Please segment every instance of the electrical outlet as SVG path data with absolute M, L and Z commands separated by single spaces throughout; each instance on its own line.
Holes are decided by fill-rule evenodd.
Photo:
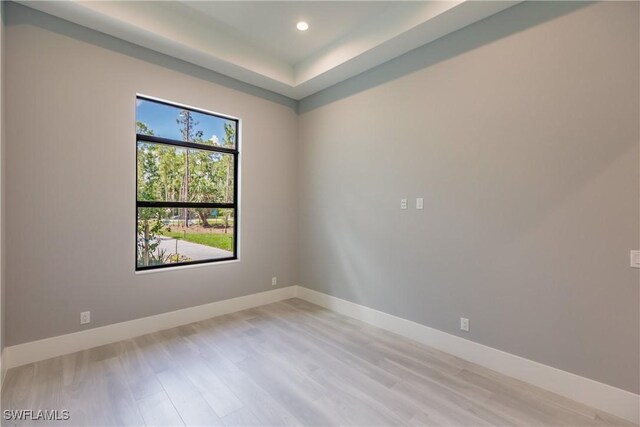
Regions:
M 634 268 L 640 268 L 640 250 L 631 250 L 630 253 L 630 266 Z
M 424 208 L 424 202 L 423 198 L 417 198 L 416 201 L 416 209 L 421 210 Z
M 400 208 L 403 209 L 407 209 L 407 200 L 408 199 L 405 198 L 401 199 L 401 203 Z
M 80 312 L 80 324 L 86 324 L 90 323 L 90 311 Z
M 461 316 L 460 321 L 460 328 L 462 331 L 469 332 L 469 319 L 467 318 L 462 318 Z
M 272 286 L 276 286 L 277 284 L 277 277 L 272 277 L 272 281 L 271 282 Z

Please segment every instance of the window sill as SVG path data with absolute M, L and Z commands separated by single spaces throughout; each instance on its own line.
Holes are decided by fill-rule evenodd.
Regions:
M 174 271 L 194 268 L 213 267 L 223 265 L 238 263 L 240 262 L 239 257 L 238 259 L 228 260 L 215 262 L 199 263 L 200 264 L 183 265 L 171 267 L 156 268 L 143 270 L 139 270 L 135 271 L 135 275 L 142 275 Z

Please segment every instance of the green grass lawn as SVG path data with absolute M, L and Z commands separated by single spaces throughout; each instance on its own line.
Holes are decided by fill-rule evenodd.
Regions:
M 164 231 L 161 233 L 165 236 L 188 241 L 190 242 L 226 250 L 231 251 L 233 250 L 233 234 L 229 233 L 228 234 L 218 233 L 186 233 L 186 235 L 180 231 Z

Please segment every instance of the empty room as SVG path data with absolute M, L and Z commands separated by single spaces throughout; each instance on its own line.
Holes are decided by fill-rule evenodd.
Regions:
M 640 422 L 640 1 L 170 1 L 0 0 L 0 426 L 638 426 Z

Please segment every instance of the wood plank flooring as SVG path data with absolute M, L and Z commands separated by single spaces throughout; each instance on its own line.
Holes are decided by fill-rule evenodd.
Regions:
M 68 421 L 3 421 L 3 425 L 128 425 L 311 426 L 347 425 L 364 426 L 426 425 L 433 426 L 584 426 L 633 425 L 620 419 L 387 332 L 297 299 L 285 301 L 11 369 L 7 374 L 2 394 L 2 409 L 66 409 L 71 413 Z

